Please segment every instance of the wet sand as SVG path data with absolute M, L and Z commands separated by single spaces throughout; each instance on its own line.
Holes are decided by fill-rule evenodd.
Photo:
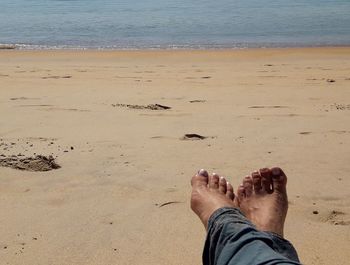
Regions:
M 350 148 L 350 48 L 301 48 L 297 49 L 262 49 L 207 51 L 0 51 L 0 156 L 0 166 L 0 256 L 3 264 L 200 264 L 205 232 L 199 220 L 189 209 L 190 179 L 197 169 L 203 168 L 225 175 L 236 188 L 246 174 L 260 167 L 282 166 L 288 176 L 290 208 L 286 225 L 286 237 L 294 243 L 304 264 L 346 264 L 350 258 L 348 249 L 350 234 Z M 52 158 L 60 167 L 42 171 L 17 169 L 16 164 L 34 160 L 40 155 Z

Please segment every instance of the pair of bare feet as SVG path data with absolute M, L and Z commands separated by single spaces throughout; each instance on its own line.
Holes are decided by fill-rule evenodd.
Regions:
M 288 208 L 288 202 L 286 189 L 287 177 L 280 168 L 276 167 L 270 169 L 264 168 L 254 172 L 243 178 L 242 184 L 238 187 L 237 194 L 234 193 L 232 185 L 223 177 L 216 174 L 209 175 L 208 172 L 202 169 L 191 180 L 192 189 L 191 202 L 191 208 L 197 214 L 207 229 L 209 217 L 218 209 L 224 207 L 232 207 L 239 208 L 247 218 L 255 225 L 258 230 L 276 233 L 283 237 L 283 230 Z

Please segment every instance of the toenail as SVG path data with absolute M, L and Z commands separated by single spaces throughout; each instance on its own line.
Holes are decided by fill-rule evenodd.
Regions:
M 213 179 L 219 181 L 220 180 L 220 176 L 218 174 L 214 173 L 212 173 L 212 175 Z
M 275 177 L 279 177 L 281 173 L 281 172 L 279 168 L 273 168 L 272 171 L 272 175 Z
M 259 173 L 255 171 L 255 172 L 252 173 L 252 177 L 257 178 L 261 177 L 260 176 L 260 174 Z
M 198 175 L 204 176 L 205 177 L 209 177 L 208 172 L 206 170 L 202 169 L 198 171 Z

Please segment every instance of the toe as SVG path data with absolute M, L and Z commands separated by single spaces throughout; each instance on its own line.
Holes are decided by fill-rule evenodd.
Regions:
M 196 175 L 192 177 L 191 182 L 192 187 L 196 188 L 197 187 L 207 187 L 208 185 L 208 181 L 209 175 L 207 171 L 203 169 L 200 169 Z
M 218 175 L 215 173 L 213 173 L 209 178 L 209 188 L 214 189 L 218 189 L 219 187 L 219 177 L 220 179 L 219 175 Z
M 221 176 L 219 180 L 219 191 L 224 194 L 226 194 L 227 188 L 227 182 L 225 178 Z
M 273 185 L 273 190 L 276 191 L 283 193 L 286 193 L 286 190 L 287 178 L 285 174 L 282 170 L 282 169 L 278 167 L 273 167 L 275 168 L 271 168 L 272 181 Z
M 226 188 L 227 186 L 226 195 L 229 199 L 234 200 L 235 195 L 234 194 L 233 187 L 228 181 L 226 186 Z
M 237 192 L 238 198 L 240 200 L 244 199 L 246 197 L 245 194 L 245 189 L 243 185 L 244 184 L 240 184 L 240 185 Z
M 254 192 L 259 193 L 261 191 L 262 187 L 261 181 L 261 177 L 258 171 L 254 171 L 251 175 L 252 176 L 253 186 Z
M 246 176 L 243 181 L 243 185 L 245 190 L 245 195 L 248 197 L 252 195 L 253 189 L 253 181 L 251 177 L 252 176 Z
M 271 170 L 267 168 L 263 168 L 259 170 L 259 171 L 261 178 L 261 183 L 262 189 L 268 193 L 271 193 L 272 191 L 272 177 Z

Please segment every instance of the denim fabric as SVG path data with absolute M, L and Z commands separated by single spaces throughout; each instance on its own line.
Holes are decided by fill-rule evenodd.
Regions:
M 300 264 L 296 251 L 290 242 L 286 240 L 274 233 L 258 231 L 252 223 L 246 219 L 239 209 L 235 208 L 224 207 L 219 209 L 213 213 L 208 222 L 208 233 L 203 254 L 203 265 L 243 265 L 252 264 L 250 265 L 266 264 L 270 265 L 275 264 Z

